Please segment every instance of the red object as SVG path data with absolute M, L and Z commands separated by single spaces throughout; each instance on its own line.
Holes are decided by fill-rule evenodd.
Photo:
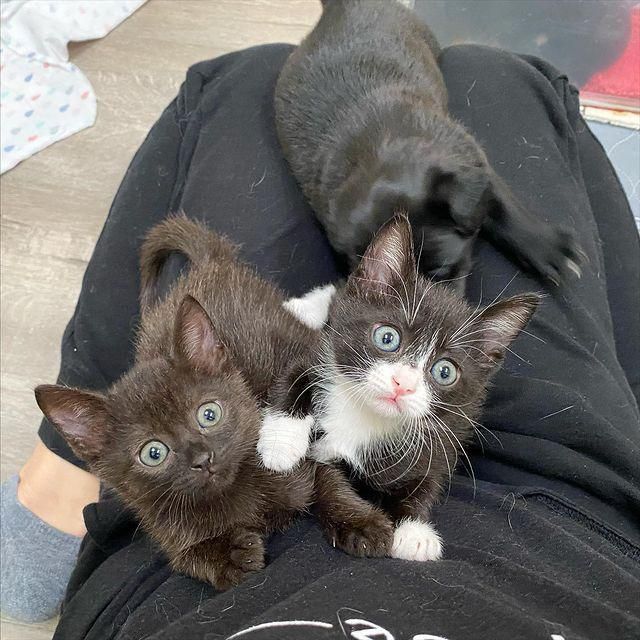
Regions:
M 582 88 L 582 92 L 621 97 L 634 100 L 640 100 L 640 4 L 631 9 L 631 31 L 629 40 L 625 49 L 619 58 L 608 68 L 593 75 Z

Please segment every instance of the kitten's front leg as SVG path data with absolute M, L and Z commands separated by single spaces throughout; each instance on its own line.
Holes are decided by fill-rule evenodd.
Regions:
M 177 571 L 199 580 L 206 582 L 221 590 L 225 590 L 242 582 L 250 573 L 261 570 L 264 566 L 264 556 L 265 552 L 262 536 L 256 532 L 248 529 L 235 529 L 225 535 L 200 542 L 178 553 L 175 557 L 171 558 L 171 565 Z
M 390 509 L 395 519 L 395 528 L 391 552 L 391 556 L 395 558 L 414 561 L 432 561 L 441 559 L 443 554 L 443 543 L 441 537 L 429 519 L 429 511 L 436 499 L 436 491 L 427 485 L 422 492 L 418 489 L 416 495 L 403 499 L 399 499 Z
M 269 408 L 264 413 L 257 449 L 264 466 L 268 469 L 282 473 L 288 472 L 295 468 L 305 457 L 308 449 L 313 420 L 312 416 L 297 417 L 280 411 Z
M 270 392 L 269 406 L 264 412 L 257 449 L 264 466 L 268 469 L 282 473 L 290 472 L 306 457 L 314 421 L 311 412 L 311 389 L 313 385 L 310 375 L 313 363 L 312 356 L 292 362 L 287 372 L 275 382 Z
M 315 497 L 313 509 L 318 518 L 324 533 L 332 545 L 351 555 L 362 557 L 379 557 L 388 556 L 391 550 L 394 532 L 392 522 L 384 512 L 360 497 L 340 470 L 330 465 L 317 464 L 314 487 Z
M 407 517 L 397 523 L 394 535 L 391 556 L 395 558 L 414 561 L 431 561 L 441 559 L 443 552 L 442 538 L 432 524 L 423 517 L 416 516 L 414 517 Z
M 309 444 L 313 421 L 311 413 L 311 389 L 313 385 L 310 375 L 314 364 L 313 355 L 308 354 L 292 364 L 288 370 L 275 384 L 270 393 L 269 406 L 264 413 L 257 450 L 264 465 L 267 469 L 282 473 L 290 472 L 305 458 Z M 327 320 L 331 301 L 336 290 L 335 285 L 326 285 L 312 290 L 300 298 L 292 298 L 284 302 L 283 306 L 302 323 L 313 329 L 320 329 Z

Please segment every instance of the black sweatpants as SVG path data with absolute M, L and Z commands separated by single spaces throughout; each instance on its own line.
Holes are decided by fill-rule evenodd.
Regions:
M 291 639 L 366 638 L 406 640 L 640 638 L 640 420 L 637 401 L 640 381 L 640 249 L 630 210 L 606 156 L 579 114 L 577 93 L 558 72 L 544 62 L 478 46 L 458 46 L 443 51 L 441 62 L 453 112 L 482 142 L 493 166 L 543 224 L 556 223 L 573 228 L 589 258 L 581 279 L 548 294 L 527 330 L 517 341 L 495 383 L 484 414 L 485 436 L 472 456 L 475 481 L 461 469 L 433 518 L 445 541 L 444 561 L 432 563 L 354 559 L 329 546 L 310 517 L 269 541 L 267 568 L 225 594 L 169 570 L 166 561 L 116 499 L 107 495 L 84 511 L 88 529 L 56 635 L 60 639 Z M 272 104 L 275 79 L 291 47 L 273 44 L 236 53 L 191 67 L 176 100 L 169 105 L 136 155 L 121 185 L 86 273 L 77 308 L 64 336 L 60 382 L 102 389 L 119 377 L 131 363 L 133 334 L 138 312 L 138 248 L 146 230 L 170 213 L 181 209 L 242 244 L 242 257 L 293 296 L 339 277 L 332 252 L 284 161 L 275 136 Z M 501 294 L 543 289 L 544 285 L 523 274 L 490 245 L 480 242 L 466 293 L 472 301 L 489 302 Z M 69 460 L 74 457 L 46 421 L 39 432 L 47 446 Z

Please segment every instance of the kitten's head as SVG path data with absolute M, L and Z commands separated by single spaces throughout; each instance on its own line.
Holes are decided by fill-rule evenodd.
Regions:
M 243 463 L 254 455 L 260 424 L 260 415 L 255 399 L 217 336 L 210 319 L 198 302 L 188 296 L 180 303 L 175 322 L 173 353 L 153 360 L 139 362 L 105 394 L 73 389 L 57 385 L 42 385 L 35 390 L 36 399 L 42 411 L 66 439 L 78 456 L 87 462 L 92 470 L 138 508 L 143 509 L 163 494 L 168 501 L 181 492 L 206 500 L 218 496 L 233 484 Z
M 437 424 L 438 418 L 447 420 L 446 409 L 459 413 L 462 406 L 471 416 L 483 400 L 489 377 L 501 362 L 510 343 L 526 325 L 539 301 L 538 295 L 526 294 L 502 300 L 480 310 L 473 309 L 448 288 L 429 281 L 417 272 L 410 225 L 406 216 L 396 216 L 378 232 L 342 291 L 337 294 L 331 306 L 327 326 L 324 333 L 327 359 L 352 399 L 401 426 L 414 419 L 429 417 Z

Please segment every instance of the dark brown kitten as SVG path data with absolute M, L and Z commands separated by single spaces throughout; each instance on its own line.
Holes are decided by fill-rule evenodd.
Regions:
M 450 289 L 429 281 L 417 271 L 409 220 L 400 215 L 385 225 L 376 235 L 345 287 L 336 292 L 330 308 L 315 369 L 303 364 L 300 369 L 311 371 L 307 384 L 313 391 L 313 407 L 318 437 L 312 446 L 311 457 L 323 462 L 340 461 L 349 465 L 360 482 L 382 494 L 383 503 L 397 524 L 392 556 L 417 560 L 437 559 L 441 553 L 441 540 L 428 521 L 430 507 L 439 499 L 459 458 L 465 456 L 465 446 L 471 441 L 490 377 L 499 366 L 510 343 L 526 325 L 539 301 L 538 295 L 526 294 L 499 301 L 481 309 L 473 309 Z M 266 419 L 261 434 L 261 442 L 271 423 Z M 308 434 L 299 434 L 306 441 Z
M 372 536 L 367 555 L 384 555 L 390 547 L 392 528 L 388 518 L 356 495 L 342 475 L 330 466 L 304 462 L 287 477 L 263 468 L 256 453 L 262 408 L 268 400 L 269 390 L 280 373 L 316 341 L 316 335 L 282 308 L 283 295 L 234 258 L 234 247 L 198 223 L 179 217 L 168 220 L 152 230 L 142 249 L 142 316 L 133 368 L 104 394 L 49 385 L 36 388 L 37 403 L 74 449 L 103 481 L 112 486 L 138 515 L 145 530 L 159 543 L 175 569 L 224 589 L 264 566 L 264 535 L 287 526 L 294 516 L 313 504 L 332 541 L 349 552 L 353 547 L 353 538 Z M 183 251 L 193 264 L 188 274 L 180 277 L 165 299 L 154 305 L 150 302 L 159 267 L 170 251 Z

